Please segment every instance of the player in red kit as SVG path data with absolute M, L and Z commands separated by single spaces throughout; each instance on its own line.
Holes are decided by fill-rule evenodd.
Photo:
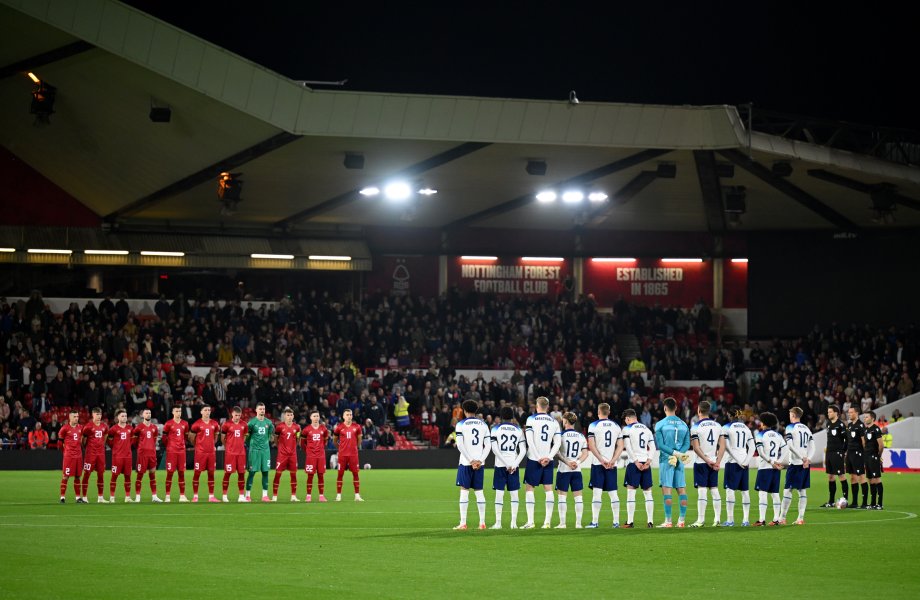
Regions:
M 178 480 L 180 492 L 179 502 L 188 502 L 185 492 L 186 438 L 189 431 L 189 426 L 187 422 L 181 419 L 181 406 L 173 406 L 172 411 L 173 418 L 164 424 L 163 437 L 166 443 L 166 457 L 167 471 L 165 496 L 164 501 L 168 503 L 172 500 L 170 496 L 173 474 L 178 471 Z
M 364 501 L 359 492 L 360 483 L 359 478 L 359 465 L 358 448 L 360 444 L 362 430 L 360 425 L 352 422 L 352 410 L 344 410 L 343 415 L 343 421 L 335 426 L 333 433 L 335 442 L 338 448 L 338 468 L 336 501 L 341 501 L 341 494 L 345 469 L 352 471 L 355 496 L 355 501 Z
M 112 449 L 112 472 L 110 482 L 110 502 L 115 503 L 116 482 L 119 475 L 123 476 L 125 496 L 125 502 L 132 503 L 131 489 L 132 453 L 131 449 L 132 441 L 132 427 L 127 424 L 127 412 L 123 409 L 119 409 L 116 414 L 117 424 L 108 429 L 107 440 Z
M 282 421 L 275 429 L 275 440 L 277 448 L 276 471 L 273 482 L 273 492 L 272 501 L 276 502 L 282 474 L 286 470 L 290 473 L 291 495 L 291 502 L 299 502 L 296 495 L 297 483 L 297 443 L 301 433 L 300 425 L 293 423 L 294 414 L 292 408 L 286 407 L 283 412 Z
M 97 475 L 97 503 L 107 503 L 104 497 L 104 475 L 106 470 L 105 461 L 105 443 L 108 432 L 108 426 L 102 423 L 102 409 L 95 406 L 92 410 L 92 421 L 84 426 L 82 436 L 85 452 L 84 459 L 82 485 L 82 498 L 87 501 L 87 493 L 91 474 L 95 471 Z
M 151 422 L 151 412 L 148 408 L 141 412 L 142 420 L 134 429 L 132 433 L 132 440 L 137 449 L 137 475 L 135 483 L 135 502 L 141 502 L 141 490 L 143 475 L 148 472 L 149 482 L 152 495 L 152 501 L 155 503 L 163 501 L 157 496 L 156 472 L 157 466 L 156 449 L 159 432 L 157 426 Z
M 81 494 L 80 474 L 82 470 L 83 455 L 82 450 L 82 428 L 79 424 L 79 413 L 73 410 L 69 414 L 69 422 L 58 431 L 58 438 L 63 445 L 62 478 L 60 488 L 60 502 L 65 504 L 66 498 L 67 480 L 72 477 L 74 478 L 73 486 L 77 503 L 86 503 Z
M 216 421 L 210 419 L 211 408 L 205 405 L 201 409 L 201 418 L 193 424 L 188 438 L 194 445 L 195 450 L 194 457 L 193 495 L 192 502 L 198 502 L 198 496 L 199 478 L 202 471 L 207 471 L 208 479 L 209 502 L 220 502 L 214 495 L 216 459 L 215 441 L 220 429 Z
M 329 438 L 328 429 L 320 423 L 320 413 L 314 410 L 310 414 L 311 424 L 306 426 L 301 432 L 301 441 L 304 447 L 306 456 L 305 465 L 305 470 L 307 474 L 307 491 L 305 501 L 310 503 L 314 474 L 318 477 L 319 502 L 327 502 L 324 493 L 324 475 L 326 468 L 325 448 Z
M 227 493 L 231 474 L 236 473 L 238 480 L 239 502 L 245 502 L 244 489 L 244 477 L 246 473 L 246 450 L 244 442 L 248 429 L 247 423 L 241 422 L 242 409 L 238 406 L 234 406 L 231 412 L 231 420 L 225 421 L 221 429 L 221 440 L 225 450 L 225 470 L 222 484 L 223 502 L 229 502 Z

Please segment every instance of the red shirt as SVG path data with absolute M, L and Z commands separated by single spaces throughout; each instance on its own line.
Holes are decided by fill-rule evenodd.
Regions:
M 357 442 L 362 430 L 360 425 L 354 422 L 350 426 L 346 426 L 343 421 L 335 426 L 334 433 L 338 438 L 338 452 L 340 457 L 345 456 L 349 456 L 358 457 L 358 452 Z
M 302 432 L 299 424 L 293 423 L 289 426 L 282 422 L 276 426 L 275 433 L 278 437 L 277 444 L 279 457 L 289 457 L 296 454 L 298 433 Z
M 78 425 L 72 428 L 69 424 L 65 424 L 59 431 L 58 438 L 63 444 L 64 456 L 68 458 L 78 457 L 82 459 L 82 448 L 81 444 L 82 432 L 82 427 Z
M 195 443 L 195 454 L 215 454 L 215 440 L 216 436 L 219 432 L 219 426 L 216 420 L 210 419 L 206 424 L 202 419 L 198 419 L 191 427 L 191 432 L 196 434 Z
M 115 425 L 108 430 L 107 436 L 112 449 L 112 454 L 113 458 L 132 458 L 131 447 L 132 428 L 128 424 L 123 427 L 119 425 Z
M 105 451 L 105 441 L 108 431 L 108 426 L 102 423 L 96 425 L 91 422 L 83 426 L 82 437 L 86 440 L 85 451 L 86 457 L 94 457 L 104 455 Z
M 133 429 L 132 437 L 137 439 L 138 452 L 151 454 L 155 453 L 157 440 L 159 436 L 158 428 L 152 423 L 148 425 L 142 422 Z
M 232 419 L 224 422 L 221 431 L 225 436 L 224 443 L 226 455 L 231 456 L 246 455 L 244 441 L 247 431 L 247 424 L 241 421 L 237 423 L 232 422 Z
M 177 423 L 174 419 L 170 419 L 164 426 L 163 431 L 163 436 L 166 441 L 166 449 L 167 453 L 181 453 L 185 452 L 185 442 L 189 427 L 187 422 L 180 419 Z
M 328 429 L 323 424 L 316 428 L 311 425 L 308 425 L 301 430 L 301 439 L 308 457 L 325 457 L 325 447 L 329 437 Z

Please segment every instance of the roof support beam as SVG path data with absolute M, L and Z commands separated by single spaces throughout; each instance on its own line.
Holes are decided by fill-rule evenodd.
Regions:
M 384 178 L 385 179 L 405 177 L 409 178 L 414 177 L 452 161 L 456 160 L 490 145 L 490 143 L 468 142 L 455 147 L 405 168 Z M 286 229 L 297 223 L 310 219 L 316 216 L 336 209 L 358 199 L 358 189 L 352 189 L 292 215 L 275 223 L 274 228 Z
M 209 181 L 214 181 L 216 190 L 217 180 L 221 172 L 230 171 L 279 148 L 299 139 L 301 136 L 285 132 L 281 132 L 263 141 L 202 169 L 188 176 L 135 201 L 105 216 L 104 219 L 109 222 L 132 215 L 147 209 L 169 198 Z
M 25 59 L 2 67 L 0 67 L 0 79 L 26 73 L 38 68 L 95 48 L 93 45 L 81 40 Z
M 722 197 L 721 184 L 716 169 L 715 155 L 713 151 L 697 150 L 693 151 L 702 198 L 709 231 L 714 234 L 724 233 L 726 229 L 726 223 Z
M 750 158 L 737 150 L 719 150 L 720 154 L 736 165 L 742 168 L 806 208 L 814 212 L 829 222 L 844 230 L 851 231 L 860 230 L 859 226 L 840 213 L 825 204 L 815 197 L 781 177 L 773 174 L 771 170 Z
M 865 183 L 822 169 L 812 169 L 807 172 L 812 177 L 854 190 L 868 194 L 884 190 L 889 197 L 897 203 L 915 210 L 920 210 L 920 201 L 907 197 L 895 192 L 892 185 L 883 183 L 869 184 Z
M 670 150 L 654 149 L 648 149 L 619 160 L 559 182 L 549 187 L 582 186 L 617 172 L 640 164 L 670 152 Z M 443 229 L 452 229 L 469 225 L 482 220 L 500 215 L 527 205 L 534 201 L 534 194 L 531 192 L 503 203 L 456 220 L 444 226 Z

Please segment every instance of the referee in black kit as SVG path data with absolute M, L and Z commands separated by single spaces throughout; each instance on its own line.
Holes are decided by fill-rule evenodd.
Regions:
M 847 426 L 839 418 L 840 408 L 834 404 L 827 407 L 828 423 L 826 427 L 827 437 L 827 442 L 825 458 L 825 468 L 828 478 L 829 499 L 824 508 L 834 508 L 838 479 L 840 482 L 843 499 L 848 497 L 848 485 L 845 473 L 845 455 L 847 447 Z
M 881 482 L 881 477 L 883 470 L 882 464 L 883 440 L 883 430 L 875 423 L 876 415 L 874 411 L 870 411 L 863 416 L 866 429 L 865 438 L 865 457 L 866 473 L 871 491 L 872 499 L 867 508 L 874 510 L 883 510 L 883 486 Z M 866 508 L 865 497 L 863 507 Z
M 864 502 L 862 508 L 866 508 L 868 504 L 868 485 L 865 475 L 865 463 L 864 452 L 866 427 L 859 418 L 857 407 L 851 406 L 848 410 L 849 422 L 847 426 L 846 473 L 850 475 L 850 485 L 853 496 L 852 502 L 848 503 L 848 508 L 859 508 L 859 492 L 861 487 L 863 492 Z

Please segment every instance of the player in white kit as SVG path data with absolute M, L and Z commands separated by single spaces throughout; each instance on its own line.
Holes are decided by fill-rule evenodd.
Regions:
M 455 428 L 457 449 L 461 452 L 457 475 L 456 485 L 461 488 L 459 505 L 460 511 L 460 523 L 453 529 L 458 530 L 467 530 L 467 514 L 469 490 L 474 489 L 480 520 L 479 529 L 486 529 L 486 499 L 483 491 L 484 471 L 484 462 L 491 449 L 491 437 L 489 429 L 485 422 L 476 416 L 479 408 L 478 403 L 472 400 L 466 400 L 461 405 L 465 418 L 458 422 Z

